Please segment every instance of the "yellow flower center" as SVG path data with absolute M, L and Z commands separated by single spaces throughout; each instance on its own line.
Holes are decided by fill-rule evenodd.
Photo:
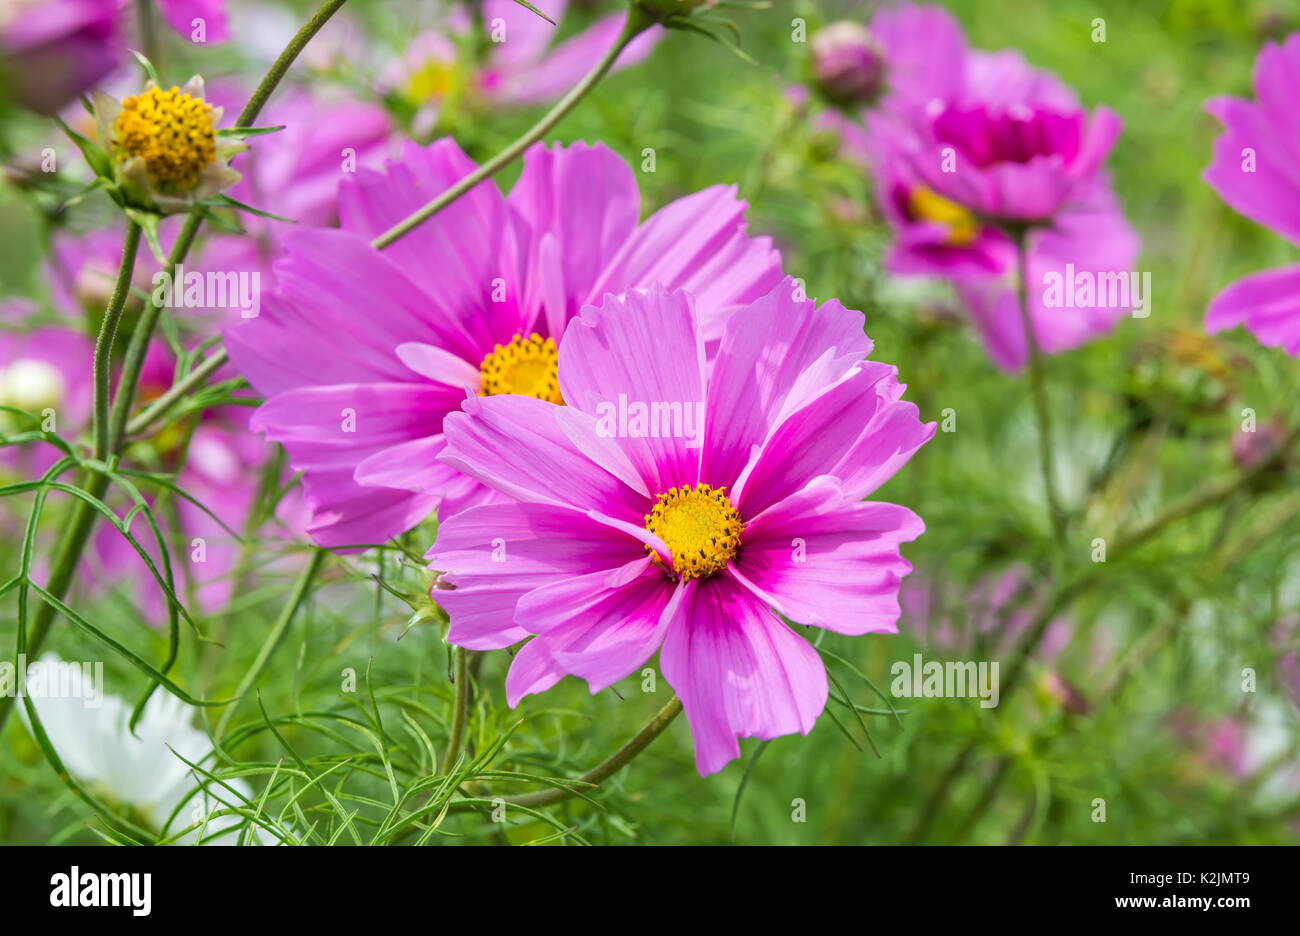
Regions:
M 481 395 L 513 394 L 533 397 L 559 405 L 565 405 L 558 384 L 558 349 L 553 339 L 534 333 L 527 338 L 517 334 L 508 345 L 497 344 L 481 363 Z
M 945 225 L 949 232 L 946 242 L 947 246 L 960 247 L 968 246 L 978 237 L 981 225 L 972 213 L 960 205 L 943 197 L 923 186 L 917 186 L 911 190 L 908 199 L 908 211 L 913 220 L 922 220 Z
M 724 569 L 739 547 L 744 522 L 727 497 L 725 488 L 701 483 L 694 486 L 675 487 L 659 497 L 651 512 L 645 516 L 646 529 L 660 538 L 672 553 L 673 572 L 682 580 L 704 577 Z M 664 569 L 663 561 L 651 547 L 646 546 L 653 562 Z
M 117 146 L 130 157 L 144 159 L 150 180 L 161 188 L 186 189 L 196 186 L 202 168 L 214 159 L 216 135 L 212 119 L 212 108 L 202 100 L 173 87 L 167 91 L 153 86 L 143 93 L 126 99 L 114 124 Z
M 431 59 L 425 63 L 409 77 L 406 92 L 408 99 L 416 103 L 440 102 L 451 94 L 458 82 L 458 76 L 454 63 Z

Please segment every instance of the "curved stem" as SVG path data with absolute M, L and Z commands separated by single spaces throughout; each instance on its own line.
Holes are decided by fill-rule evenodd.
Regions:
M 1023 325 L 1028 356 L 1028 374 L 1037 420 L 1040 460 L 1045 492 L 1054 533 L 1059 545 L 1064 548 L 1065 520 L 1056 489 L 1050 413 L 1044 382 L 1044 372 L 1041 352 L 1034 331 L 1028 301 L 1027 230 L 1020 229 L 1013 232 L 1017 255 L 1017 297 Z
M 95 346 L 93 364 L 93 414 L 94 452 L 96 460 L 103 461 L 107 458 L 110 444 L 108 394 L 112 352 L 120 319 L 130 290 L 142 230 L 139 224 L 131 222 L 127 228 L 119 269 L 112 294 L 101 322 Z
M 469 685 L 470 681 L 468 671 L 468 651 L 461 647 L 455 647 L 453 652 L 455 692 L 448 747 L 443 759 L 443 773 L 452 770 L 459 755 L 463 740 L 468 705 Z
M 620 54 L 635 37 L 653 25 L 654 21 L 639 7 L 631 6 L 624 28 L 616 41 L 592 70 L 575 86 L 534 126 L 498 154 L 409 216 L 372 240 L 371 245 L 379 250 L 392 244 L 477 185 L 516 159 L 531 145 L 539 140 L 556 125 L 593 89 L 612 67 Z
M 581 785 L 598 785 L 630 762 L 667 728 L 682 711 L 682 702 L 675 695 L 637 735 L 632 738 L 609 758 L 572 782 Z M 535 808 L 550 805 L 569 799 L 576 795 L 574 790 L 562 788 L 552 788 L 544 791 L 505 798 L 505 803 Z
M 329 0 L 320 6 L 310 19 L 300 28 L 265 75 L 242 111 L 236 123 L 236 127 L 248 127 L 252 125 L 269 98 L 300 53 L 315 35 L 344 4 L 347 0 Z

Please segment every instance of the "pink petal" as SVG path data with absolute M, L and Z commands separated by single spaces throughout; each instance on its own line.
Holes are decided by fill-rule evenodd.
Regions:
M 597 278 L 637 227 L 640 200 L 636 182 L 628 165 L 607 146 L 578 143 L 568 147 L 535 145 L 525 152 L 523 173 L 507 199 L 531 227 L 533 257 L 528 267 L 535 272 L 528 278 L 543 277 L 538 266 L 551 257 L 548 273 L 554 280 L 554 290 L 532 302 L 547 299 L 546 317 L 551 335 L 558 341 L 563 332 L 563 326 L 587 298 Z M 552 237 L 548 259 L 537 256 L 544 234 Z
M 670 619 L 660 657 L 663 674 L 681 698 L 694 738 L 697 768 L 701 776 L 717 772 L 739 755 L 738 737 L 772 738 L 796 732 L 808 734 L 825 705 L 828 691 L 825 667 L 815 649 L 774 616 L 770 610 L 727 574 L 689 581 Z
M 1300 264 L 1252 274 L 1232 284 L 1215 296 L 1206 312 L 1205 325 L 1207 332 L 1213 333 L 1243 325 L 1265 347 L 1282 347 L 1291 357 L 1300 356 Z
M 704 352 L 691 298 L 682 292 L 669 293 L 656 284 L 647 295 L 630 291 L 623 302 L 609 294 L 599 309 L 589 306 L 565 333 L 559 356 L 560 385 L 566 404 L 597 418 L 599 435 L 638 442 L 624 448 L 648 490 L 656 495 L 678 485 L 693 485 L 698 477 L 704 413 Z M 647 414 L 644 427 L 632 417 L 623 418 L 635 406 Z
M 527 630 L 539 633 L 557 670 L 586 680 L 593 695 L 626 677 L 652 657 L 662 641 L 666 622 L 664 612 L 675 592 L 674 583 L 644 556 L 619 569 L 596 572 L 542 586 L 523 596 L 516 607 L 515 622 Z M 519 696 L 508 695 L 510 706 L 518 705 Z
M 815 479 L 796 494 L 771 507 L 745 526 L 742 548 L 732 565 L 733 574 L 760 599 L 793 621 L 852 635 L 897 632 L 899 585 L 912 566 L 900 556 L 899 543 L 916 539 L 925 529 L 919 517 L 904 507 L 879 502 L 857 502 L 845 498 L 836 480 L 825 476 Z
M 707 339 L 716 339 L 726 320 L 737 307 L 754 301 L 771 291 L 781 281 L 780 256 L 767 237 L 749 238 L 744 220 L 745 203 L 738 200 L 736 186 L 713 186 L 669 203 L 644 222 L 593 287 L 586 301 L 597 304 L 605 293 L 620 293 L 632 286 L 647 287 L 657 280 L 665 289 L 685 289 L 694 295 Z
M 871 343 L 863 331 L 864 318 L 860 312 L 847 310 L 834 299 L 817 308 L 809 298 L 796 299 L 796 281 L 788 278 L 727 325 L 722 337 L 709 386 L 702 479 L 714 485 L 730 486 L 735 482 L 753 452 L 788 410 L 801 406 L 810 395 L 843 376 L 857 362 L 870 353 Z
M 511 645 L 528 635 L 528 630 L 514 623 L 516 603 L 523 595 L 539 587 L 592 572 L 611 569 L 646 558 L 642 544 L 612 528 L 569 508 L 533 503 L 505 503 L 475 507 L 453 516 L 440 526 L 437 542 L 427 555 L 431 567 L 445 572 L 444 581 L 456 587 L 450 591 L 437 590 L 433 597 L 451 615 L 450 641 L 472 649 L 493 649 Z
M 576 447 L 559 424 L 557 416 L 562 407 L 529 397 L 502 395 L 464 400 L 464 412 L 449 414 L 442 426 L 449 445 L 441 460 L 511 498 L 573 507 L 581 510 L 596 509 L 622 520 L 641 524 L 648 509 L 647 500 L 614 475 L 593 462 Z

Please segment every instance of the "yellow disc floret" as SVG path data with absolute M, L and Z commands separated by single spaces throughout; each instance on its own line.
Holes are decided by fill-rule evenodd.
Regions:
M 558 351 L 555 341 L 535 333 L 526 338 L 517 334 L 508 345 L 497 344 L 492 352 L 485 357 L 480 365 L 481 379 L 480 395 L 514 394 L 533 397 L 559 405 L 564 405 L 558 382 Z
M 659 497 L 651 512 L 645 516 L 646 529 L 660 538 L 671 552 L 673 571 L 681 580 L 704 577 L 724 569 L 739 547 L 743 524 L 741 518 L 728 499 L 725 488 L 701 483 L 694 486 L 674 487 Z M 654 564 L 664 567 L 663 561 L 651 547 L 646 546 Z
M 169 90 L 151 87 L 140 95 L 126 98 L 114 123 L 115 142 L 128 158 L 143 158 L 150 181 L 161 188 L 171 191 L 190 189 L 197 184 L 202 169 L 215 158 L 216 136 L 212 118 L 213 109 L 201 99 L 173 87 Z
M 948 228 L 947 246 L 964 247 L 975 241 L 980 232 L 980 223 L 970 211 L 958 204 L 939 195 L 925 186 L 915 186 L 908 195 L 908 212 L 913 220 L 935 222 Z

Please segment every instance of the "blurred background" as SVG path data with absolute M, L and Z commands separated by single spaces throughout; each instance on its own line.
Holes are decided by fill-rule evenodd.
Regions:
M 747 61 L 703 35 L 665 35 L 646 61 L 608 78 L 549 138 L 605 142 L 638 169 L 652 148 L 655 171 L 637 171 L 643 212 L 716 182 L 738 185 L 752 232 L 771 235 L 810 295 L 864 311 L 876 358 L 894 364 L 926 421 L 956 416 L 879 495 L 920 512 L 928 532 L 903 550 L 912 563 L 898 636 L 824 637 L 835 693 L 865 711 L 832 701 L 810 736 L 742 742 L 743 758 L 707 780 L 696 775 L 688 727 L 682 719 L 601 792 L 601 809 L 577 800 L 549 811 L 555 821 L 499 826 L 474 815 L 449 814 L 432 841 L 582 841 L 616 844 L 836 844 L 941 843 L 1126 844 L 1293 843 L 1300 840 L 1300 529 L 1294 477 L 1279 471 L 1162 531 L 1078 588 L 1053 556 L 1026 381 L 995 370 L 946 285 L 885 276 L 879 263 L 890 236 L 877 211 L 871 178 L 841 151 L 815 91 L 807 94 L 808 44 L 791 40 L 796 17 L 814 30 L 839 18 L 867 19 L 872 5 L 778 0 L 769 10 L 733 11 Z M 1239 431 L 1247 408 L 1263 427 L 1295 424 L 1300 364 L 1240 331 L 1210 338 L 1201 325 L 1207 301 L 1235 277 L 1293 260 L 1288 243 L 1232 212 L 1200 179 L 1218 128 L 1202 107 L 1215 94 L 1250 95 L 1250 68 L 1261 45 L 1300 29 L 1296 4 L 1270 0 L 951 0 L 972 47 L 1020 49 L 1032 65 L 1055 72 L 1088 106 L 1109 105 L 1126 123 L 1109 165 L 1154 288 L 1150 319 L 1123 319 L 1113 333 L 1047 363 L 1063 501 L 1081 516 L 1069 548 L 1086 565 L 1096 537 L 1113 537 L 1217 477 L 1230 477 L 1253 457 Z M 390 803 L 389 764 L 403 787 L 416 783 L 445 734 L 449 707 L 448 656 L 435 619 L 410 624 L 424 580 L 416 562 L 437 532 L 433 521 L 405 537 L 406 549 L 332 558 L 258 684 L 263 705 L 293 750 L 330 779 L 303 795 L 300 822 L 349 842 L 344 815 L 373 830 Z M 439 3 L 349 3 L 289 83 L 329 89 L 385 108 L 401 134 L 424 140 L 451 133 L 474 160 L 487 159 L 537 120 L 541 105 L 484 109 L 451 93 L 429 109 L 430 88 L 455 87 L 456 74 L 415 69 L 389 80 L 417 36 L 444 23 Z M 0 284 L 12 333 L 75 319 L 92 335 L 99 309 L 58 285 L 49 260 L 56 238 L 112 224 L 112 205 L 99 194 L 61 210 L 85 173 L 52 120 L 12 107 L 0 131 Z M 550 776 L 577 775 L 637 732 L 671 694 L 661 678 L 652 694 L 639 676 L 593 698 L 575 678 L 509 711 L 503 693 L 506 651 L 478 659 L 469 739 L 476 754 L 503 743 L 490 768 Z M 195 613 L 208 643 L 184 629 L 175 680 L 205 698 L 229 698 L 263 645 L 307 552 L 303 543 L 257 532 L 276 517 L 278 463 L 251 516 L 230 603 Z M 113 833 L 56 776 L 18 717 L 0 733 L 0 843 L 93 842 Z M 155 38 L 160 68 L 174 79 L 258 76 L 311 7 L 308 3 L 230 3 L 233 42 L 199 48 L 172 35 Z M 891 665 L 911 659 L 1000 661 L 1005 682 L 1016 638 L 1042 618 L 1048 625 L 1018 684 L 992 709 L 970 699 L 893 697 Z M 140 586 L 121 579 L 78 590 L 72 602 L 105 631 L 150 659 L 164 656 L 168 634 L 146 621 Z M 284 750 L 251 702 L 231 722 L 248 728 L 217 771 L 265 787 Z M 0 569 L 17 570 L 30 494 L 4 498 Z M 620 5 L 573 0 L 557 35 L 571 37 Z M 147 681 L 113 654 L 106 659 L 107 690 L 135 700 Z M 48 644 L 65 659 L 103 659 L 98 645 L 61 626 Z M 34 177 L 29 166 L 46 145 L 64 154 L 56 177 Z M 0 602 L 0 648 L 12 652 L 16 614 L 12 594 Z M 486 798 L 509 791 L 483 764 L 468 781 Z M 176 317 L 182 343 L 215 334 Z M 359 691 L 341 690 L 347 668 L 361 675 Z M 1106 20 L 1106 42 L 1091 40 L 1096 17 Z M 496 177 L 505 190 L 519 173 L 517 164 Z M 5 461 L 0 473 L 23 478 L 21 465 Z M 237 385 L 219 403 L 252 397 Z

